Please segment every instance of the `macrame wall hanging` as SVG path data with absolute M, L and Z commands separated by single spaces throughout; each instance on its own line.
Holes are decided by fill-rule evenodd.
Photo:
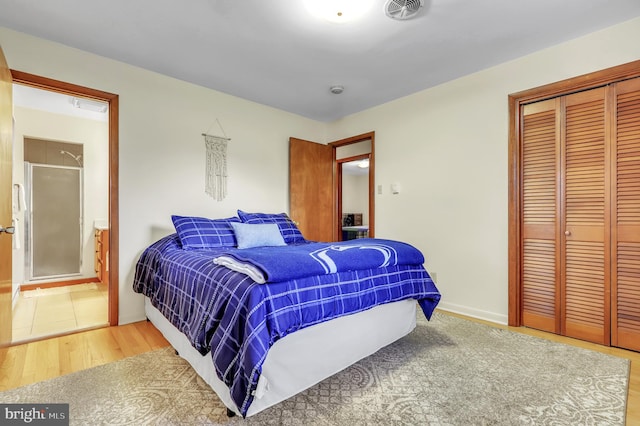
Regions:
M 207 133 L 203 133 L 206 149 L 206 163 L 205 192 L 217 201 L 221 201 L 227 196 L 227 144 L 231 139 L 225 136 L 224 137 L 211 135 Z M 216 119 L 223 133 L 225 132 L 217 119 Z

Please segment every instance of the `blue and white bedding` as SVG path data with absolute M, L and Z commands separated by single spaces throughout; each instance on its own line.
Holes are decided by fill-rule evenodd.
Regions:
M 258 283 L 277 282 L 300 278 L 312 275 L 322 275 L 353 270 L 372 269 L 401 265 L 421 265 L 425 262 L 422 253 L 414 247 L 406 243 L 390 240 L 368 238 L 331 243 L 324 243 L 312 242 L 306 244 L 288 245 L 273 247 L 256 247 L 240 250 L 229 250 L 214 260 L 215 263 L 249 275 Z
M 440 300 L 440 294 L 422 264 L 424 260 L 420 253 L 415 264 L 379 263 L 380 258 L 372 264 L 363 264 L 363 269 L 347 268 L 341 271 L 304 276 L 259 284 L 249 276 L 214 263 L 214 259 L 235 252 L 228 247 L 197 250 L 183 250 L 177 235 L 173 234 L 154 243 L 143 252 L 136 266 L 133 288 L 137 292 L 148 296 L 152 304 L 177 328 L 186 335 L 193 346 L 202 354 L 210 353 L 219 378 L 229 387 L 232 397 L 243 417 L 249 408 L 269 348 L 279 339 L 297 330 L 341 316 L 363 311 L 380 304 L 411 298 L 417 300 L 428 319 Z M 376 253 L 380 250 L 351 248 L 346 251 Z M 389 244 L 384 240 L 371 239 L 370 244 Z

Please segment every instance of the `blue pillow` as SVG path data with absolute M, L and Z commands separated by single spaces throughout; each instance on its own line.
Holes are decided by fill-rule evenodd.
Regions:
M 276 246 L 287 246 L 276 223 L 268 224 L 258 224 L 236 223 L 231 223 L 231 225 L 234 230 L 239 249 L 243 249 L 255 247 Z
M 291 244 L 304 243 L 306 241 L 302 234 L 294 222 L 289 217 L 286 213 L 273 214 L 263 213 L 249 213 L 238 209 L 238 215 L 242 221 L 242 222 L 251 224 L 266 223 L 273 223 L 277 224 L 286 244 Z
M 221 219 L 211 219 L 199 217 L 180 216 L 172 215 L 171 217 L 183 249 L 190 250 L 224 247 L 234 247 L 237 245 L 234 232 L 231 223 L 240 223 L 240 219 L 236 217 Z

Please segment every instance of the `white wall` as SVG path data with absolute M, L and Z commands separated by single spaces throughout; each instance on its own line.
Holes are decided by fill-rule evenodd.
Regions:
M 10 68 L 113 93 L 119 94 L 119 179 L 120 223 L 119 246 L 119 302 L 120 324 L 144 319 L 142 297 L 131 290 L 135 264 L 142 250 L 161 235 L 173 232 L 170 214 L 186 214 L 216 217 L 234 215 L 238 208 L 250 211 L 282 212 L 288 210 L 288 140 L 290 136 L 311 140 L 325 140 L 325 125 L 302 117 L 191 84 L 92 54 L 0 27 L 0 41 Z M 205 147 L 201 133 L 209 131 L 220 135 L 216 117 L 231 140 L 228 152 L 228 197 L 220 203 L 204 194 Z
M 24 137 L 83 144 L 82 162 L 84 166 L 83 175 L 84 196 L 83 211 L 84 222 L 83 231 L 83 262 L 81 273 L 83 277 L 94 277 L 94 250 L 93 225 L 95 220 L 106 220 L 108 216 L 108 123 L 21 107 L 14 105 L 14 117 L 15 121 L 13 158 L 14 166 L 13 183 L 24 184 Z M 24 267 L 24 242 L 19 250 L 13 250 L 13 285 L 25 282 Z M 21 236 L 24 240 L 24 211 L 19 215 Z
M 640 18 L 586 36 L 347 117 L 331 124 L 327 133 L 330 141 L 374 130 L 376 147 L 376 185 L 382 184 L 384 193 L 376 196 L 376 237 L 395 238 L 413 243 L 425 253 L 427 269 L 437 273 L 437 284 L 443 295 L 440 307 L 494 321 L 507 322 L 508 311 L 508 94 L 640 59 Z M 402 193 L 390 195 L 389 184 L 395 182 L 402 184 Z

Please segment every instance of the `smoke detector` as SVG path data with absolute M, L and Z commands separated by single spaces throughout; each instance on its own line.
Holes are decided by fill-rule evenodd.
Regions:
M 416 16 L 424 5 L 424 0 L 387 0 L 385 7 L 385 14 L 389 17 L 396 20 L 407 20 L 412 18 Z
M 344 91 L 344 87 L 339 85 L 335 85 L 330 87 L 330 92 L 334 94 L 340 94 Z

